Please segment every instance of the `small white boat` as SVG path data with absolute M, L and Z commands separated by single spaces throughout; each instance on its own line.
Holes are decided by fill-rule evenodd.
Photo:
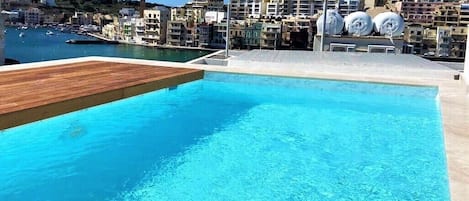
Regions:
M 24 37 L 25 35 L 24 31 L 23 33 L 22 31 L 19 35 L 19 37 Z
M 55 33 L 49 30 L 46 32 L 46 35 L 54 35 Z
M 23 30 L 27 30 L 28 28 L 28 26 L 22 26 L 21 29 Z

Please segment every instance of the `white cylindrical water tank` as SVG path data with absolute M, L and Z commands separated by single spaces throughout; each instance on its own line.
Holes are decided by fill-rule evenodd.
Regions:
M 385 13 L 381 13 L 374 17 L 373 21 L 374 25 L 374 30 L 381 35 L 390 36 L 400 36 L 404 30 L 404 19 L 399 15 L 395 13 L 391 12 L 383 12 Z
M 370 16 L 366 13 L 361 11 L 357 11 L 350 14 L 344 18 L 345 24 L 345 30 L 351 35 L 368 35 L 372 32 L 373 28 L 373 22 Z
M 331 35 L 336 35 L 342 33 L 342 32 L 344 25 L 344 21 L 341 15 L 335 10 L 327 10 L 326 28 L 325 33 Z M 324 15 L 321 15 L 318 19 L 316 23 L 317 25 L 317 32 L 318 34 L 322 34 L 323 32 L 322 28 L 323 30 Z

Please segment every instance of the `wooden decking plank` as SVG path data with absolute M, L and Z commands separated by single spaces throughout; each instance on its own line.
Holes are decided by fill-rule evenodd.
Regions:
M 202 78 L 203 74 L 202 70 L 175 68 L 147 66 L 143 65 L 93 61 L 94 62 L 84 62 L 39 68 L 0 72 L 0 129 L 7 128 L 18 125 L 49 117 L 54 114 L 60 114 L 61 112 L 67 112 L 123 98 L 152 90 Z M 28 112 L 34 112 L 39 114 L 33 114 L 28 118 Z M 92 103 L 95 99 L 98 103 Z M 50 109 L 52 112 L 45 111 Z M 64 107 L 63 109 L 56 107 Z

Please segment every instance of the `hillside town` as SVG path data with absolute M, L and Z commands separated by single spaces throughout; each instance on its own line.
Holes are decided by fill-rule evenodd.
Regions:
M 229 4 L 224 4 L 223 0 L 190 0 L 182 7 L 172 7 L 161 5 L 154 5 L 144 1 L 133 1 L 136 6 L 130 7 L 123 6 L 117 13 L 104 13 L 75 9 L 70 15 L 59 9 L 55 9 L 58 3 L 53 0 L 4 0 L 2 11 L 7 25 L 16 26 L 60 26 L 62 31 L 76 31 L 82 33 L 94 33 L 93 35 L 100 38 L 129 44 L 189 48 L 224 48 L 228 44 L 230 49 L 291 49 L 318 50 L 323 47 L 330 51 L 385 52 L 414 54 L 429 57 L 452 58 L 463 58 L 465 53 L 467 29 L 469 22 L 469 5 L 465 1 L 439 0 L 330 0 L 231 0 Z M 375 21 L 379 15 L 384 13 L 395 13 L 404 19 L 405 23 L 395 25 L 403 28 L 402 33 L 388 35 L 375 29 L 358 33 L 351 31 L 347 23 L 352 16 L 369 17 Z M 319 26 L 324 4 L 328 11 L 325 39 L 321 39 L 323 29 Z M 364 22 L 367 27 L 377 22 Z M 339 23 L 345 19 L 345 28 Z M 230 39 L 227 44 L 227 34 Z M 332 32 L 331 27 L 336 27 Z

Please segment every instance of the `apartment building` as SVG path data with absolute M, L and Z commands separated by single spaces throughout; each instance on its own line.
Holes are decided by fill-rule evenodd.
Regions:
M 75 12 L 73 16 L 70 17 L 69 22 L 70 24 L 75 25 L 87 25 L 92 23 L 93 19 L 93 17 L 91 13 L 79 12 Z
M 238 49 L 244 48 L 244 41 L 246 29 L 246 22 L 241 20 L 239 21 L 233 21 L 235 22 L 231 23 L 230 30 L 230 47 L 231 49 L 235 49 L 240 48 Z
M 161 7 L 156 7 L 153 9 L 148 9 L 144 10 L 145 33 L 143 40 L 147 42 L 147 43 L 156 44 L 166 44 L 167 23 L 170 18 L 170 11 L 165 7 L 163 7 L 159 6 Z
M 240 20 L 244 19 L 253 18 L 260 18 L 265 12 L 265 2 L 264 4 L 262 0 L 231 0 L 231 4 L 230 8 L 231 14 L 229 15 L 233 18 L 240 19 Z
M 340 15 L 341 14 L 343 16 L 349 15 L 351 13 L 361 10 L 361 1 L 359 0 L 338 0 L 337 3 L 337 9 Z
M 419 24 L 411 24 L 407 25 L 405 30 L 404 33 L 404 40 L 410 48 L 411 52 L 409 53 L 413 54 L 422 55 L 423 53 L 422 49 L 423 47 L 423 41 L 424 29 L 423 25 Z
M 447 57 L 450 55 L 451 43 L 451 31 L 449 28 L 445 27 L 437 27 L 436 44 L 436 50 L 435 52 L 437 56 L 442 57 Z
M 135 18 L 133 19 L 135 28 L 134 27 L 135 33 L 133 39 L 136 43 L 140 43 L 142 42 L 144 37 L 145 37 L 145 22 L 143 18 Z
M 199 35 L 198 42 L 198 46 L 203 47 L 209 47 L 211 41 L 213 37 L 213 24 L 206 23 L 202 23 L 197 26 L 198 33 Z
M 184 15 L 183 17 L 187 20 L 194 21 L 192 22 L 199 23 L 203 22 L 203 20 L 205 13 L 208 10 L 204 7 L 202 7 L 195 5 L 191 2 L 189 2 L 182 7 L 178 14 L 181 18 L 183 13 Z
M 208 10 L 206 11 L 220 11 L 222 10 L 224 5 L 224 1 L 222 0 L 193 0 L 189 2 L 191 3 L 193 7 L 198 8 L 204 8 Z
M 450 52 L 449 56 L 451 57 L 455 57 L 464 58 L 465 56 L 466 48 L 467 34 L 468 34 L 467 30 L 467 26 L 460 26 L 458 27 L 450 27 L 451 29 L 451 39 L 452 37 L 450 48 Z
M 290 13 L 294 16 L 312 16 L 314 13 L 315 5 L 313 0 L 291 0 L 291 6 Z M 321 3 L 321 7 L 322 9 L 322 5 Z
M 219 23 L 214 23 L 213 26 L 213 35 L 210 42 L 210 47 L 219 48 L 224 48 L 226 44 L 225 37 L 226 39 L 227 33 L 227 24 L 226 22 L 223 22 Z
M 36 8 L 30 8 L 24 12 L 24 20 L 25 24 L 34 25 L 38 24 L 42 24 L 44 16 L 43 17 L 43 13 L 40 9 Z
M 243 43 L 246 47 L 248 49 L 258 48 L 260 47 L 261 35 L 263 24 L 258 22 L 254 22 L 256 23 L 248 24 L 246 25 L 245 30 L 245 34 L 244 43 Z
M 433 18 L 433 25 L 434 27 L 443 26 L 458 26 L 459 24 L 459 12 L 460 6 L 456 4 L 447 3 L 436 6 Z
M 459 21 L 459 25 L 462 26 L 467 26 L 469 23 L 469 4 L 461 4 L 460 6 Z
M 433 17 L 437 7 L 443 4 L 442 2 L 426 2 L 404 1 L 402 2 L 398 2 L 394 5 L 396 6 L 398 12 L 403 16 L 405 21 L 411 23 L 420 23 L 428 25 L 432 24 L 433 20 Z
M 186 12 L 186 8 L 184 7 L 173 7 L 175 8 L 171 8 L 170 12 L 171 12 L 170 16 L 170 20 L 172 21 L 183 20 L 187 20 Z
M 322 13 L 323 7 L 323 0 L 312 0 L 313 2 L 313 14 Z M 336 9 L 336 0 L 327 0 L 326 5 L 327 9 Z
M 120 19 L 120 24 L 122 28 L 122 39 L 126 41 L 131 42 L 132 41 L 134 37 L 136 32 L 135 31 L 135 24 L 129 19 Z
M 167 40 L 166 40 L 168 45 L 177 46 L 186 46 L 187 25 L 187 21 L 181 21 L 177 20 L 179 21 L 168 21 L 167 32 Z
M 282 33 L 281 24 L 279 23 L 262 23 L 261 36 L 260 45 L 262 48 L 275 49 L 281 46 L 281 39 Z
M 311 46 L 312 39 L 311 37 L 313 32 L 312 28 L 313 20 L 312 18 L 304 18 L 290 17 L 292 18 L 282 19 L 282 32 L 281 45 L 285 47 L 298 48 L 306 48 Z
M 265 6 L 266 8 L 265 15 L 269 17 L 279 17 L 287 15 L 291 14 L 290 13 L 290 2 L 287 0 L 267 0 Z

